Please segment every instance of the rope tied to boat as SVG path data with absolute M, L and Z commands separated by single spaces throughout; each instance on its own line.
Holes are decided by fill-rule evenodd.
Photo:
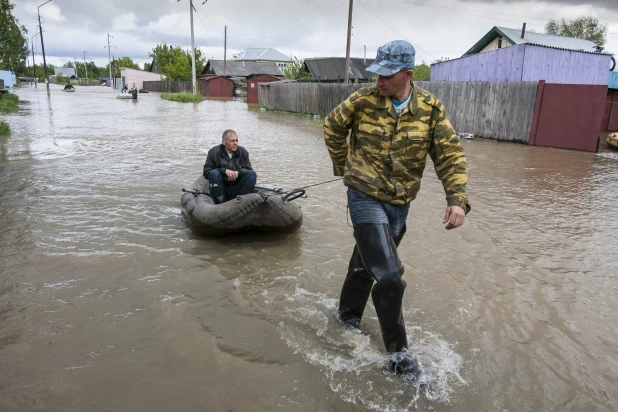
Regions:
M 280 195 L 283 201 L 287 202 L 295 200 L 299 198 L 306 198 L 306 192 L 304 189 L 321 185 L 341 180 L 343 177 L 334 179 L 297 188 L 290 191 L 286 191 L 282 188 L 270 188 L 255 186 L 258 191 L 257 193 L 266 201 L 270 195 L 262 191 L 272 192 L 275 195 Z M 190 189 L 182 188 L 183 192 L 191 193 L 195 196 L 202 195 L 210 196 L 209 190 L 205 192 L 195 189 Z M 235 200 L 239 201 L 243 198 L 240 194 Z

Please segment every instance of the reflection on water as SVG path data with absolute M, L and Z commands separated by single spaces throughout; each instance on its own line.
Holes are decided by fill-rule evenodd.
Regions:
M 141 95 L 137 101 L 115 99 L 115 93 L 104 88 L 78 88 L 77 93 L 63 93 L 53 85 L 48 97 L 45 88 L 17 90 L 24 103 L 19 114 L 7 117 L 13 133 L 0 139 L 0 393 L 0 410 L 18 410 L 113 409 L 250 410 L 505 410 L 613 410 L 616 400 L 618 326 L 616 301 L 618 262 L 616 207 L 618 152 L 584 153 L 481 141 L 463 141 L 470 167 L 469 189 L 473 210 L 462 230 L 445 231 L 441 224 L 445 195 L 431 170 L 427 170 L 422 191 L 410 209 L 409 230 L 400 247 L 407 284 L 404 309 L 411 348 L 423 365 L 422 386 L 385 373 L 379 326 L 371 303 L 360 331 L 347 329 L 336 322 L 334 312 L 354 241 L 346 220 L 345 189 L 339 181 L 308 189 L 308 198 L 297 200 L 304 213 L 304 227 L 290 235 L 245 234 L 209 240 L 195 236 L 184 226 L 180 210 L 180 188 L 190 185 L 201 172 L 208 149 L 219 143 L 224 129 L 236 129 L 242 145 L 248 148 L 260 185 L 293 188 L 332 179 L 332 170 L 317 120 L 303 116 L 250 110 L 240 101 L 206 101 L 198 105 L 163 101 L 156 93 Z

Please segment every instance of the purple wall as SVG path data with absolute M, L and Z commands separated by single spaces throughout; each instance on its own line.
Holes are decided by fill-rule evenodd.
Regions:
M 431 81 L 504 81 L 511 82 L 544 80 L 549 83 L 570 84 L 586 84 L 607 85 L 611 56 L 556 49 L 526 44 L 522 44 L 492 51 L 480 53 L 441 63 L 431 65 Z

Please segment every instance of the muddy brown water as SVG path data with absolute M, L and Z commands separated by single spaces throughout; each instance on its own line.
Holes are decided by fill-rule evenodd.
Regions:
M 399 248 L 408 284 L 403 306 L 412 349 L 422 361 L 424 385 L 418 387 L 384 371 L 384 356 L 374 309 L 369 307 L 360 333 L 338 325 L 333 315 L 353 244 L 352 231 L 346 221 L 345 187 L 337 182 L 307 190 L 308 198 L 297 201 L 305 212 L 302 229 L 287 236 L 245 235 L 212 240 L 194 236 L 181 220 L 180 188 L 189 186 L 201 172 L 208 148 L 219 143 L 224 128 L 237 129 L 241 145 L 248 148 L 261 185 L 292 188 L 331 179 L 332 169 L 317 121 L 296 115 L 248 110 L 244 103 L 207 101 L 195 106 L 164 101 L 156 94 L 140 95 L 137 102 L 114 99 L 115 93 L 103 88 L 81 88 L 69 95 L 53 85 L 48 97 L 44 89 L 21 88 L 16 92 L 25 102 L 19 114 L 5 116 L 14 132 L 0 141 L 0 411 L 162 410 L 205 411 L 407 411 L 615 411 L 618 398 L 618 219 L 618 152 L 584 153 L 484 141 L 463 141 L 470 167 L 469 193 L 473 209 L 461 230 L 443 230 L 444 194 L 429 164 L 418 199 L 412 203 L 407 234 Z

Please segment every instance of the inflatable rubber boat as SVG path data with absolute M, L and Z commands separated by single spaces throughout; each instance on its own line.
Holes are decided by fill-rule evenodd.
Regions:
M 118 99 L 133 99 L 133 98 L 137 99 L 137 97 L 132 97 L 134 96 L 130 93 L 119 93 L 121 94 L 117 94 L 116 97 Z
M 195 181 L 190 189 L 184 189 L 181 201 L 183 211 L 187 225 L 193 232 L 207 236 L 217 236 L 246 231 L 254 231 L 288 233 L 298 229 L 302 224 L 303 215 L 299 206 L 292 201 L 304 195 L 304 190 L 296 190 L 289 192 L 277 190 L 258 188 L 252 193 L 236 197 L 222 204 L 215 204 L 209 193 L 209 185 L 207 180 L 202 176 Z
M 605 139 L 606 142 L 608 146 L 614 149 L 618 150 L 618 131 L 617 133 L 613 133 L 606 136 Z

